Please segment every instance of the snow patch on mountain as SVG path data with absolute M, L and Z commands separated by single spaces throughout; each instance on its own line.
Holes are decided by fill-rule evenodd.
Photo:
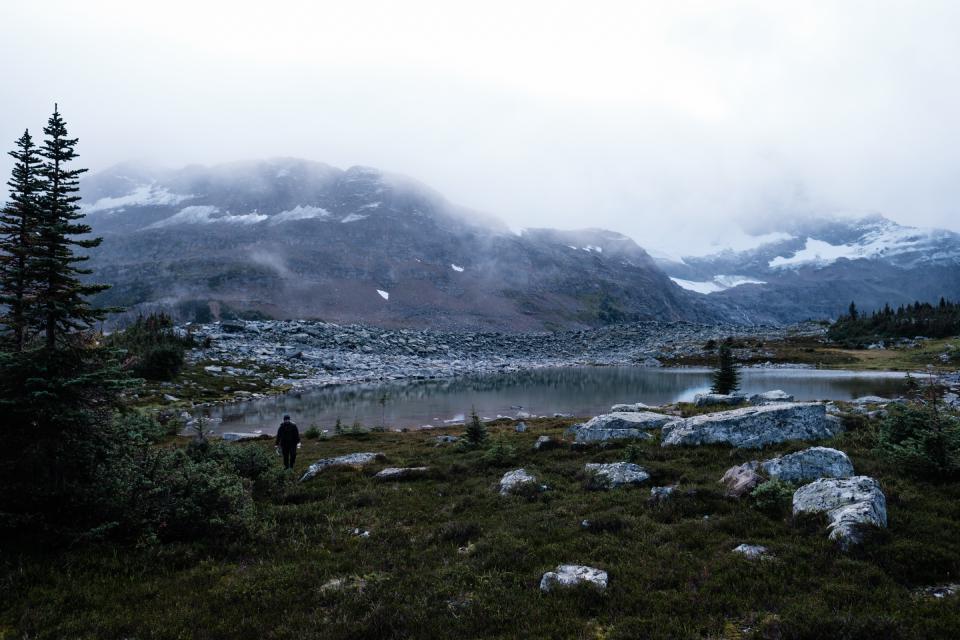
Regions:
M 217 215 L 220 211 L 219 207 L 208 205 L 196 205 L 183 208 L 177 214 L 159 221 L 148 226 L 147 229 L 160 228 L 182 224 L 212 224 L 217 223 L 240 224 L 254 224 L 266 220 L 269 216 L 255 212 L 247 214 L 233 215 L 228 212 L 221 215 Z
M 172 206 L 195 196 L 173 193 L 164 187 L 153 184 L 142 184 L 135 187 L 133 191 L 123 196 L 106 197 L 98 199 L 94 203 L 82 206 L 83 213 L 91 213 L 99 211 L 120 210 L 130 206 Z
M 745 276 L 731 275 L 719 275 L 708 281 L 692 281 L 673 277 L 669 278 L 676 284 L 682 288 L 704 294 L 710 294 L 747 284 L 766 284 L 766 282 Z
M 377 289 L 377 293 L 385 300 L 389 300 L 390 294 L 386 291 L 381 290 Z
M 331 213 L 322 207 L 298 205 L 292 209 L 283 211 L 271 217 L 270 224 L 276 224 L 289 221 L 330 217 Z
M 361 214 L 353 213 L 349 214 L 341 220 L 341 223 L 350 223 L 359 221 L 368 218 L 369 216 Z
M 464 271 L 464 267 L 459 266 L 455 264 L 450 265 L 453 270 L 457 272 L 462 272 Z

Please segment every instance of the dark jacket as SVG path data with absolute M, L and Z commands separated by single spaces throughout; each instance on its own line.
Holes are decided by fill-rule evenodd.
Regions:
M 276 437 L 276 445 L 285 448 L 291 448 L 296 446 L 300 441 L 300 435 L 296 424 L 291 421 L 284 421 L 279 428 Z

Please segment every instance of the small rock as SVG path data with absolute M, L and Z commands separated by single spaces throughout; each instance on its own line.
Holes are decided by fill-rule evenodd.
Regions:
M 540 584 L 540 591 L 549 592 L 556 588 L 569 587 L 584 584 L 590 584 L 601 590 L 607 589 L 608 581 L 608 572 L 592 567 L 579 565 L 559 565 L 554 571 L 545 573 L 542 577 Z
M 759 559 L 764 556 L 767 556 L 769 550 L 765 547 L 760 545 L 741 544 L 731 551 L 740 554 L 749 559 Z
M 585 471 L 593 474 L 593 479 L 600 485 L 606 488 L 614 488 L 625 485 L 642 483 L 651 477 L 643 468 L 636 464 L 628 462 L 619 462 L 617 463 L 590 463 L 585 465 Z
M 383 469 L 373 476 L 379 480 L 398 480 L 418 476 L 424 474 L 429 468 L 425 466 L 420 467 L 388 468 Z
M 559 447 L 561 443 L 547 435 L 543 435 L 538 437 L 533 445 L 533 449 L 537 451 L 542 451 L 554 448 Z
M 951 597 L 960 593 L 960 583 L 946 584 L 948 585 L 926 587 L 916 590 L 917 595 L 918 595 L 940 599 Z
M 516 424 L 515 429 L 516 433 L 522 433 L 526 432 L 528 427 L 527 426 L 525 422 L 521 421 Z
M 659 486 L 657 487 L 652 487 L 650 493 L 650 500 L 657 503 L 662 502 L 670 498 L 676 490 L 676 486 Z
M 739 498 L 753 491 L 764 479 L 756 471 L 758 463 L 754 461 L 732 467 L 726 471 L 720 481 L 723 484 L 727 487 L 726 494 L 729 497 Z
M 611 413 L 626 412 L 639 412 L 648 411 L 651 407 L 643 403 L 637 402 L 639 403 L 625 404 L 616 404 L 611 407 Z
M 694 398 L 694 403 L 696 407 L 723 405 L 736 406 L 747 402 L 747 396 L 740 394 L 719 394 L 707 393 L 705 394 L 696 394 Z
M 781 390 L 774 390 L 750 396 L 749 401 L 750 405 L 761 405 L 779 402 L 794 402 L 794 396 L 786 393 Z
M 536 482 L 536 478 L 521 468 L 516 470 L 510 471 L 505 473 L 499 483 L 499 493 L 502 495 L 507 495 L 513 492 L 523 485 Z

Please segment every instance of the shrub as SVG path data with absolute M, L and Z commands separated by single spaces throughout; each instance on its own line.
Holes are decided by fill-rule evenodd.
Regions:
M 487 440 L 487 430 L 485 425 L 480 419 L 474 408 L 471 412 L 470 419 L 466 426 L 465 439 L 466 443 L 474 447 L 482 445 Z
M 133 324 L 125 329 L 109 336 L 106 341 L 108 346 L 126 351 L 124 366 L 136 376 L 150 380 L 171 380 L 178 374 L 184 363 L 186 350 L 195 345 L 192 337 L 177 332 L 172 320 L 168 315 L 162 313 L 145 316 L 139 316 Z
M 320 437 L 321 433 L 320 429 L 316 425 L 312 425 L 305 431 L 304 435 L 306 439 L 317 439 Z
M 254 443 L 245 444 L 241 443 L 212 442 L 206 439 L 198 439 L 192 441 L 187 447 L 187 452 L 190 458 L 197 462 L 211 461 L 225 464 L 234 473 L 239 476 L 254 481 L 259 481 L 274 465 L 273 458 L 267 449 Z
M 624 450 L 624 457 L 626 462 L 637 463 L 643 458 L 643 449 L 637 442 L 630 442 Z
M 505 466 L 510 464 L 516 457 L 516 449 L 502 438 L 498 438 L 483 454 L 482 458 L 484 462 L 492 466 Z
M 934 405 L 909 404 L 890 407 L 888 416 L 882 420 L 877 433 L 877 449 L 887 459 L 920 476 L 943 478 L 956 477 L 960 472 L 960 421 L 955 417 L 938 411 Z
M 773 479 L 762 483 L 755 488 L 751 493 L 756 508 L 766 513 L 773 515 L 779 515 L 785 512 L 789 507 L 792 502 L 792 497 L 794 493 L 794 487 L 789 483 L 777 479 Z

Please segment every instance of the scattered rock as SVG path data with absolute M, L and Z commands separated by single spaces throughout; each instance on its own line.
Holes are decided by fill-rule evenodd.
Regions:
M 542 577 L 540 584 L 540 591 L 549 592 L 556 588 L 562 588 L 585 584 L 592 585 L 601 590 L 607 589 L 608 581 L 608 572 L 592 567 L 579 565 L 559 565 L 554 571 L 545 573 Z
M 794 483 L 808 482 L 822 478 L 842 478 L 854 476 L 854 469 L 852 463 L 845 453 L 835 449 L 824 447 L 813 447 L 795 453 L 771 459 L 760 463 L 760 467 L 768 477 Z
M 371 534 L 370 535 L 370 531 L 358 528 L 354 528 L 351 532 L 353 536 L 363 538 L 369 538 Z
M 663 502 L 671 498 L 676 489 L 672 484 L 671 486 L 664 486 L 652 487 L 650 491 L 650 501 L 656 503 Z
M 531 483 L 536 483 L 536 478 L 521 468 L 516 470 L 510 471 L 505 473 L 499 483 L 499 493 L 502 495 L 507 495 L 515 491 L 523 485 Z
M 745 557 L 752 560 L 768 556 L 768 548 L 760 545 L 741 544 L 731 551 L 731 552 L 741 554 Z
M 422 475 L 429 469 L 425 466 L 420 467 L 386 468 L 378 472 L 374 477 L 379 480 L 397 480 L 406 479 Z
M 960 583 L 953 583 L 945 585 L 925 587 L 916 590 L 916 594 L 921 596 L 930 597 L 936 599 L 941 599 L 951 597 L 960 593 Z
M 754 461 L 732 467 L 726 471 L 720 481 L 723 484 L 727 487 L 726 494 L 729 497 L 739 498 L 753 491 L 764 479 L 757 473 L 758 462 Z
M 848 478 L 828 478 L 817 480 L 798 489 L 793 496 L 793 516 L 812 513 L 825 513 L 829 520 L 830 539 L 836 540 L 845 548 L 853 544 L 859 544 L 862 540 L 861 527 L 867 525 L 886 527 L 887 518 L 885 497 L 877 481 L 867 476 L 856 476 Z
M 650 476 L 643 468 L 636 464 L 628 462 L 620 462 L 616 463 L 589 463 L 585 465 L 585 471 L 593 475 L 593 480 L 598 484 L 606 488 L 614 488 L 629 484 L 638 484 L 649 480 Z
M 528 427 L 527 426 L 525 422 L 521 421 L 516 424 L 515 429 L 516 433 L 522 433 L 526 432 Z
M 533 449 L 537 451 L 544 451 L 562 446 L 560 442 L 550 437 L 550 436 L 543 435 L 538 437 L 533 445 Z
M 719 394 L 708 393 L 704 394 L 695 394 L 694 403 L 697 407 L 723 405 L 727 405 L 734 406 L 744 404 L 747 400 L 746 396 L 741 394 Z
M 750 396 L 749 401 L 750 405 L 762 405 L 780 402 L 793 402 L 795 398 L 793 395 L 788 394 L 781 390 L 774 390 Z
M 343 591 L 350 590 L 362 591 L 367 585 L 367 581 L 357 576 L 350 576 L 352 577 L 333 578 L 329 580 L 320 587 L 321 592 Z
M 572 428 L 576 442 L 597 442 L 615 439 L 648 439 L 652 437 L 648 431 L 662 427 L 676 418 L 658 413 L 648 412 L 617 412 L 596 416 L 587 422 Z
M 437 446 L 444 444 L 451 443 L 456 443 L 460 439 L 456 436 L 448 435 L 439 435 L 435 437 L 436 441 Z
M 648 411 L 651 407 L 643 403 L 626 404 L 616 404 L 611 407 L 611 413 L 634 412 L 639 412 Z
M 740 448 L 760 448 L 769 444 L 791 440 L 812 440 L 829 438 L 842 430 L 842 426 L 828 418 L 823 404 L 813 403 L 778 403 L 769 405 L 750 407 L 690 417 L 665 425 L 662 434 L 662 446 L 693 445 L 724 443 Z
M 354 453 L 332 458 L 321 459 L 310 465 L 304 474 L 300 479 L 301 482 L 311 479 L 326 468 L 337 466 L 353 466 L 360 467 L 386 457 L 381 453 L 365 452 L 363 453 Z

